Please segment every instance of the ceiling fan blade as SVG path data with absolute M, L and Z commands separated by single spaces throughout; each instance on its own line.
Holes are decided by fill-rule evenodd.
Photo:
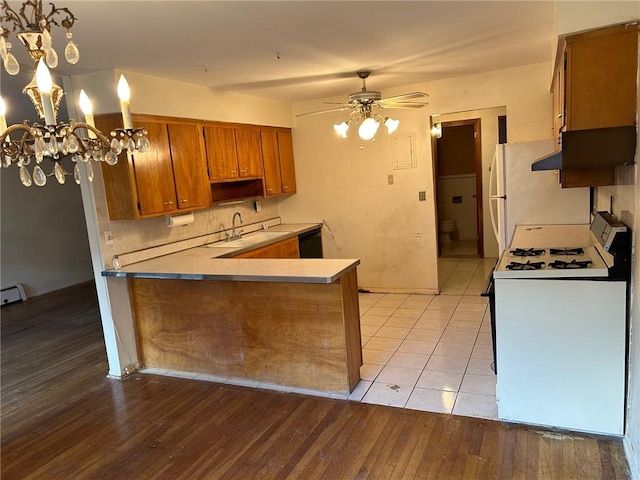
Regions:
M 430 96 L 426 93 L 422 92 L 410 92 L 412 93 L 408 93 L 390 97 L 384 98 L 383 102 L 395 102 L 405 100 L 428 97 Z
M 345 106 L 326 110 L 304 113 L 296 115 L 296 119 L 298 117 L 303 117 L 307 116 L 323 114 L 333 112 L 344 111 L 352 109 L 353 107 L 349 105 L 350 106 Z
M 422 108 L 428 105 L 428 103 L 408 102 L 404 103 L 400 102 L 396 102 L 392 103 L 380 103 L 376 104 L 379 108 L 390 109 L 401 109 Z

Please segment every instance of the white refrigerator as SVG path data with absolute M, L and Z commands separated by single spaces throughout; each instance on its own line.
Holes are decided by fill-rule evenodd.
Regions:
M 498 241 L 499 255 L 510 245 L 516 225 L 529 224 L 590 224 L 590 191 L 589 187 L 575 188 L 561 188 L 554 171 L 531 171 L 531 164 L 536 160 L 555 151 L 554 139 L 534 142 L 506 144 L 497 145 L 490 172 L 489 193 L 490 213 L 494 232 Z

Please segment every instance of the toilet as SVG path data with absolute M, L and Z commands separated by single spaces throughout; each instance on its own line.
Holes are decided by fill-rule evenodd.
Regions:
M 439 229 L 439 242 L 442 244 L 448 244 L 452 242 L 452 234 L 455 230 L 456 226 L 456 220 L 451 220 L 444 219 L 440 220 Z

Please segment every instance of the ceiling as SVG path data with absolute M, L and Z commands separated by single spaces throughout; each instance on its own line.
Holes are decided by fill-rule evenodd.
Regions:
M 71 68 L 62 58 L 65 40 L 63 29 L 54 29 L 54 44 L 61 58 L 57 72 L 75 74 L 115 68 L 227 90 L 293 102 L 343 95 L 359 90 L 361 82 L 354 73 L 359 70 L 372 70 L 367 87 L 377 90 L 541 62 L 550 60 L 555 8 L 553 1 L 179 1 L 103 1 L 55 0 L 56 6 L 69 8 L 78 19 L 72 31 L 80 50 L 80 62 Z M 23 65 L 31 64 L 24 50 L 12 36 L 13 52 Z M 10 1 L 12 7 L 19 8 L 20 2 Z

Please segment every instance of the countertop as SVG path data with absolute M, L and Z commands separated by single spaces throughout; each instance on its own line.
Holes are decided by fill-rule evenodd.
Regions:
M 170 279 L 276 282 L 315 283 L 332 283 L 360 263 L 359 259 L 235 259 L 226 257 L 309 232 L 320 227 L 322 224 L 282 224 L 270 227 L 267 232 L 282 232 L 279 236 L 247 246 L 239 247 L 233 246 L 233 242 L 228 242 L 229 246 L 212 248 L 204 245 L 132 264 L 118 269 L 112 269 L 101 272 L 103 276 L 116 277 Z M 251 238 L 248 233 L 245 238 Z M 252 233 L 264 232 L 260 230 Z

